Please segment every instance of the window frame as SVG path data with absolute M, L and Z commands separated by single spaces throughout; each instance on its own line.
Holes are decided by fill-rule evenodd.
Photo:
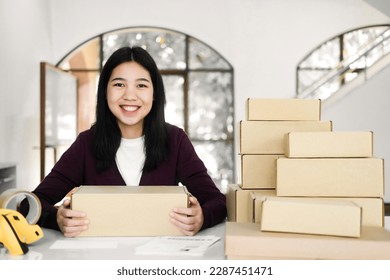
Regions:
M 231 132 L 227 138 L 228 139 L 207 140 L 189 136 L 192 141 L 208 143 L 222 142 L 231 145 L 232 159 L 232 174 L 230 180 L 235 180 L 236 176 L 235 149 L 236 149 L 234 144 L 235 140 L 234 99 L 234 69 L 227 59 L 209 45 L 198 39 L 182 32 L 166 28 L 151 26 L 137 26 L 133 27 L 125 27 L 107 31 L 86 40 L 70 51 L 56 63 L 56 67 L 62 68 L 62 64 L 70 59 L 70 57 L 88 43 L 98 39 L 99 55 L 99 67 L 95 69 L 85 69 L 77 68 L 63 69 L 64 71 L 68 71 L 73 73 L 92 72 L 97 73 L 97 77 L 100 75 L 103 65 L 104 54 L 103 51 L 104 41 L 103 39 L 105 35 L 117 32 L 133 32 L 146 29 L 177 33 L 181 35 L 185 36 L 185 69 L 159 69 L 162 76 L 176 75 L 184 77 L 183 94 L 183 124 L 183 128 L 188 134 L 190 125 L 189 122 L 189 79 L 190 73 L 200 72 L 207 73 L 215 72 L 224 73 L 230 73 L 231 77 L 230 88 L 232 112 L 231 111 L 232 123 Z M 209 68 L 211 67 L 191 69 L 189 61 L 190 44 L 190 40 L 195 40 L 211 50 L 227 63 L 228 68 Z M 227 190 L 227 184 L 224 186 L 219 186 L 223 191 Z

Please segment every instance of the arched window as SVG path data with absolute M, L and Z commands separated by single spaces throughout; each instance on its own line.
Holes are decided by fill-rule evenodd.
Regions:
M 234 181 L 234 130 L 233 69 L 229 62 L 209 46 L 195 38 L 179 32 L 165 29 L 145 27 L 139 27 L 115 30 L 97 36 L 85 42 L 65 56 L 57 65 L 61 69 L 68 71 L 77 76 L 79 81 L 78 90 L 78 132 L 89 128 L 95 119 L 96 88 L 99 75 L 103 65 L 110 55 L 117 49 L 124 46 L 140 46 L 146 49 L 154 58 L 162 74 L 167 95 L 166 114 L 167 122 L 177 125 L 186 131 L 209 171 L 211 176 L 223 193 L 226 189 L 228 182 Z
M 299 62 L 296 73 L 297 83 L 297 98 L 318 98 L 324 101 L 334 96 L 342 89 L 344 85 L 351 84 L 355 81 L 360 82 L 357 78 L 360 76 L 363 81 L 378 71 L 386 65 L 385 63 L 377 63 L 385 58 L 389 60 L 390 48 L 390 24 L 370 26 L 354 29 L 336 36 L 325 41 L 315 48 Z

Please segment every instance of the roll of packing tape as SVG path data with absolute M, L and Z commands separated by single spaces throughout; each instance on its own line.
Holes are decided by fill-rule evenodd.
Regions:
M 14 189 L 9 189 L 0 194 L 0 208 L 15 210 L 17 211 L 22 200 L 27 198 L 29 205 L 29 211 L 26 218 L 29 224 L 36 224 L 41 215 L 41 211 L 42 209 L 41 204 L 37 196 L 31 192 L 18 190 Z

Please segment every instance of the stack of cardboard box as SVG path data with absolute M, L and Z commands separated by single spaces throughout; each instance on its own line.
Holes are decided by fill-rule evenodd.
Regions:
M 254 218 L 253 205 L 251 197 L 254 195 L 264 196 L 275 195 L 276 183 L 276 160 L 285 154 L 285 137 L 286 133 L 296 131 L 332 131 L 332 121 L 321 121 L 321 104 L 320 100 L 285 99 L 252 99 L 248 98 L 246 105 L 246 120 L 239 122 L 241 169 L 241 180 L 240 184 L 233 184 L 229 185 L 227 193 L 228 210 L 228 220 L 239 222 L 252 222 Z
M 305 100 L 248 100 L 247 104 L 247 121 L 241 123 L 240 139 L 241 165 L 241 184 L 230 185 L 227 193 L 228 203 L 228 218 L 225 247 L 227 258 L 276 259 L 317 259 L 390 259 L 390 233 L 383 228 L 384 222 L 383 196 L 384 190 L 383 159 L 373 158 L 373 132 L 334 132 L 330 123 L 330 129 L 297 130 L 293 123 L 306 122 L 325 123 L 320 121 L 320 116 L 315 120 L 311 119 L 308 107 L 304 108 L 288 104 L 304 104 Z M 268 186 L 262 181 L 263 155 L 274 156 L 275 164 L 267 169 L 268 177 Z M 273 139 L 272 143 L 265 141 L 281 122 L 292 124 L 283 131 L 283 135 Z M 267 122 L 270 129 L 260 132 L 257 128 Z M 244 165 L 248 156 L 256 160 L 252 160 L 249 165 Z M 246 212 L 246 221 L 236 214 Z M 254 114 L 262 110 L 266 115 Z M 248 122 L 250 129 L 244 130 Z M 369 251 L 371 246 L 376 252 Z
M 362 224 L 370 226 L 384 226 L 383 208 L 384 184 L 384 172 L 383 159 L 373 157 L 373 132 L 358 132 L 346 131 L 344 132 L 300 133 L 288 133 L 286 139 L 287 150 L 285 158 L 280 157 L 277 161 L 277 196 L 293 197 L 300 196 L 308 198 L 312 197 L 336 199 L 340 201 L 352 201 L 363 209 L 362 214 Z

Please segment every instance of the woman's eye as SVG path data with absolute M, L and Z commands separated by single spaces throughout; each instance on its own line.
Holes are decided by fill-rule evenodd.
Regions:
M 117 87 L 124 87 L 124 84 L 122 83 L 116 83 L 112 86 Z
M 145 84 L 139 84 L 138 87 L 141 88 L 147 88 L 147 85 Z

